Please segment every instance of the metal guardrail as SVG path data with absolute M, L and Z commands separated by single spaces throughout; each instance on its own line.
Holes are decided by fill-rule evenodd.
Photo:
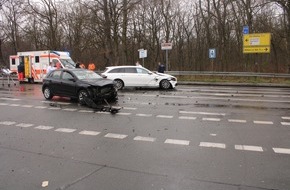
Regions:
M 290 78 L 290 74 L 282 73 L 265 73 L 247 72 L 219 72 L 201 71 L 166 71 L 165 73 L 172 75 L 176 75 L 183 76 L 187 75 L 192 76 L 196 75 L 197 76 L 220 76 L 237 77 L 256 77 L 275 78 Z

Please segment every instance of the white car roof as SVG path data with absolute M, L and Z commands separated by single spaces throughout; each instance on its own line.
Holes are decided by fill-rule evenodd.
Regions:
M 132 68 L 133 67 L 138 68 L 142 66 L 129 65 L 125 65 L 123 66 L 109 66 L 105 68 L 109 68 L 111 69 L 116 68 L 130 68 L 128 67 Z

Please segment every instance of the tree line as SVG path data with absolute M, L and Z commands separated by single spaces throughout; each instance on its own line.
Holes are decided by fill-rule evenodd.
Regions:
M 278 73 L 289 72 L 290 68 L 290 0 L 68 0 L 0 0 L 0 64 L 9 66 L 9 56 L 21 51 L 52 50 L 69 51 L 73 59 L 87 64 L 91 62 L 95 63 L 98 70 L 103 70 L 106 66 L 121 65 L 131 65 L 140 60 L 138 50 L 143 49 L 147 50 L 147 56 L 144 60 L 144 66 L 152 70 L 156 70 L 157 62 L 166 62 L 166 53 L 161 48 L 161 43 L 168 42 L 173 44 L 173 49 L 168 51 L 168 70 L 195 71 L 249 72 L 273 72 Z M 271 33 L 271 54 L 243 54 L 243 26 L 249 26 L 250 33 Z M 209 48 L 216 48 L 216 57 L 213 61 L 209 59 Z

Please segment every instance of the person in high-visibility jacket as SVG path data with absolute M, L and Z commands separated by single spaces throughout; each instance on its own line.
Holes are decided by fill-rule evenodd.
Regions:
M 94 71 L 95 69 L 96 68 L 94 63 L 90 63 L 88 66 L 88 69 Z

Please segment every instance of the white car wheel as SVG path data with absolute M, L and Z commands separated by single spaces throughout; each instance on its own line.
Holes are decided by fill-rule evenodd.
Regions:
M 117 89 L 118 90 L 122 89 L 124 86 L 124 84 L 122 80 L 118 79 L 116 79 L 115 81 L 114 79 L 115 86 Z
M 171 88 L 171 83 L 167 80 L 165 79 L 161 81 L 160 84 L 160 88 L 164 89 L 168 89 Z

